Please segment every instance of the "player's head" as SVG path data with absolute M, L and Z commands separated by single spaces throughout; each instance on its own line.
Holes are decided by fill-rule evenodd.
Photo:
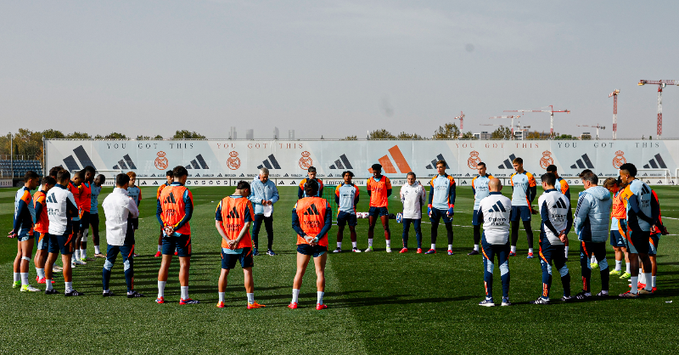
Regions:
M 73 174 L 72 181 L 74 185 L 79 186 L 84 180 L 84 171 L 82 170 L 78 171 L 77 171 Z
M 583 170 L 581 173 L 580 172 L 578 176 L 582 179 L 585 175 L 586 174 L 593 173 L 593 171 L 589 169 L 587 169 Z
M 417 178 L 415 173 L 413 172 L 409 172 L 407 175 L 407 182 L 410 186 L 411 185 L 415 184 Z
M 56 182 L 61 185 L 66 186 L 70 180 L 71 176 L 70 172 L 64 169 L 63 169 L 58 172 Z
M 484 162 L 480 162 L 478 163 L 477 164 L 477 170 L 479 175 L 484 176 L 486 175 L 487 168 L 485 163 Z
M 491 192 L 500 192 L 502 189 L 502 184 L 500 180 L 496 178 L 491 178 L 493 179 L 490 179 L 488 184 L 490 193 Z
M 637 169 L 635 165 L 631 163 L 626 163 L 620 166 L 620 177 L 622 184 L 621 186 L 625 186 L 632 182 L 636 177 L 637 171 Z
M 308 169 L 308 177 L 311 179 L 315 179 L 317 174 L 317 171 L 315 167 L 314 166 L 310 166 Z
M 611 192 L 614 193 L 618 191 L 620 186 L 620 182 L 619 180 L 615 178 L 609 177 L 603 183 L 603 187 L 607 189 Z
M 28 188 L 31 190 L 35 189 L 39 184 L 40 182 L 40 176 L 34 171 L 27 171 L 24 176 L 24 186 Z
M 130 174 L 125 174 L 121 173 L 116 176 L 116 187 L 124 189 L 128 188 L 131 179 L 129 175 Z
M 319 185 L 317 181 L 314 179 L 310 179 L 305 183 L 304 188 L 305 194 L 308 196 L 316 196 L 317 193 L 319 189 Z
M 263 167 L 259 169 L 259 179 L 262 183 L 266 183 L 268 181 L 269 175 L 269 171 L 267 168 Z
M 553 165 L 549 165 L 546 169 L 546 172 L 554 174 L 556 176 L 558 176 L 557 168 L 556 165 L 552 164 Z
M 373 164 L 371 167 L 373 174 L 373 176 L 380 176 L 381 174 L 382 169 L 382 165 L 378 164 Z
M 556 177 L 553 173 L 549 172 L 542 175 L 541 178 L 542 185 L 544 190 L 553 189 L 555 188 Z
M 83 169 L 85 173 L 85 178 L 84 178 L 86 182 L 92 182 L 96 171 L 95 168 L 89 165 Z
M 587 189 L 591 187 L 597 186 L 598 182 L 598 178 L 597 175 L 590 171 L 588 172 L 584 172 L 580 174 L 585 189 Z
M 442 175 L 445 174 L 445 169 L 446 171 L 447 164 L 445 160 L 440 160 L 436 162 L 436 167 L 438 174 Z
M 53 177 L 49 176 L 46 176 L 42 178 L 41 183 L 41 190 L 45 192 L 49 191 L 56 183 L 56 181 Z
M 523 159 L 519 157 L 516 157 L 513 161 L 513 166 L 515 171 L 521 173 L 523 170 Z
M 173 170 L 167 170 L 166 173 L 166 179 L 168 183 L 172 183 L 173 179 Z
M 49 171 L 49 174 L 47 174 L 55 179 L 56 179 L 59 172 L 59 171 L 63 170 L 63 167 L 61 166 L 54 166 L 56 167 L 52 167 Z
M 94 185 L 98 187 L 102 186 L 105 182 L 106 178 L 103 174 L 100 174 L 96 176 L 93 181 Z
M 129 186 L 135 186 L 136 178 L 136 173 L 132 171 L 128 171 L 126 175 L 129 176 L 130 180 L 129 181 Z
M 346 183 L 351 183 L 353 176 L 354 178 L 354 173 L 351 171 L 347 170 L 342 173 L 343 178 Z
M 240 195 L 245 197 L 250 195 L 250 184 L 247 182 L 242 180 L 238 182 L 235 193 L 236 195 Z
M 188 173 L 187 169 L 183 166 L 180 165 L 173 168 L 173 181 L 178 182 L 184 185 L 188 177 Z

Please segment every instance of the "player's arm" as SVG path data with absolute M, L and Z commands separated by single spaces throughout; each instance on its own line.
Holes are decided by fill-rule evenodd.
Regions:
M 389 179 L 385 176 L 386 181 L 385 186 L 387 189 L 387 197 L 390 197 L 392 193 L 392 186 Z
M 269 201 L 273 204 L 277 202 L 279 199 L 279 193 L 276 185 L 274 184 L 276 183 L 272 183 L 273 189 L 272 195 Z
M 573 225 L 573 220 L 572 209 L 570 205 L 571 204 L 568 204 L 567 223 L 566 228 L 564 232 L 565 235 L 568 235 Z
M 324 186 L 323 182 L 320 180 L 318 180 L 319 184 L 318 197 L 321 197 L 322 198 Z
M 420 210 L 421 210 L 423 205 L 424 207 L 426 203 L 426 192 L 423 186 L 420 187 L 422 187 L 419 193 L 418 200 L 419 198 L 420 206 Z
M 222 238 L 228 242 L 230 241 L 228 237 L 223 229 L 222 221 L 223 221 L 221 213 L 222 201 L 220 201 L 216 209 L 215 214 L 215 226 L 218 232 Z
M 367 182 L 366 186 L 368 197 L 369 195 L 369 199 L 371 196 L 371 185 L 370 181 L 372 180 L 368 179 Z
M 526 193 L 529 203 L 533 202 L 537 194 L 537 186 L 536 181 L 533 175 L 529 173 L 528 174 L 528 187 Z
M 326 203 L 326 211 L 324 219 L 324 225 L 320 232 L 318 233 L 314 239 L 314 242 L 318 242 L 320 238 L 321 238 L 328 233 L 328 232 L 332 226 L 332 212 L 331 208 L 327 202 Z
M 292 227 L 299 236 L 304 237 L 306 236 L 306 234 L 302 229 L 300 223 L 299 218 L 296 211 L 296 205 L 292 210 Z
M 139 188 L 139 192 L 138 199 L 137 204 L 136 202 L 137 207 L 140 206 L 142 199 L 142 192 L 140 187 L 137 188 Z
M 639 204 L 638 198 L 636 194 L 634 194 L 629 197 L 628 202 L 629 205 L 631 210 L 635 213 L 637 217 L 646 222 L 652 225 L 655 224 L 655 220 L 651 217 L 645 215 L 641 210 Z
M 334 195 L 335 202 L 338 206 L 339 205 L 340 197 L 339 199 L 340 191 L 339 193 L 340 187 L 342 185 L 338 185 L 335 190 L 335 197 Z
M 475 186 L 475 183 L 476 177 L 472 179 L 471 186 L 473 194 L 474 198 L 476 194 Z
M 577 235 L 581 232 L 588 217 L 589 212 L 590 208 L 590 203 L 591 202 L 587 201 L 586 195 L 580 195 L 578 201 L 575 213 L 574 224 Z
M 560 234 L 553 225 L 549 217 L 549 212 L 546 200 L 545 199 L 540 207 L 540 212 L 542 221 L 545 227 L 547 227 L 555 236 L 559 236 Z
M 128 199 L 128 204 L 127 208 L 132 218 L 137 218 L 139 215 L 139 211 L 137 205 L 133 199 L 129 198 Z
M 27 199 L 26 194 L 29 194 L 28 191 L 24 191 L 24 194 L 18 202 L 17 207 L 16 219 L 15 217 L 13 223 L 13 229 L 12 231 L 14 235 L 18 232 L 22 225 L 27 213 L 30 214 L 28 210 Z
M 161 227 L 165 227 L 164 222 L 163 222 L 161 217 L 162 213 L 162 207 L 160 198 L 159 197 L 157 201 L 157 205 L 156 216 L 158 221 Z
M 259 184 L 255 184 L 254 180 L 251 186 L 251 193 L 248 197 L 248 198 L 252 204 L 257 204 L 262 205 L 263 197 L 263 189 L 262 187 L 262 192 L 260 196 L 259 189 L 260 189 Z
M 79 215 L 80 211 L 75 201 L 74 197 L 70 192 L 67 196 L 66 205 L 67 216 L 70 217 L 74 217 Z
M 359 189 L 356 187 L 354 187 L 355 192 L 354 197 L 354 210 L 358 204 L 359 200 Z
M 35 200 L 35 212 L 36 220 L 33 222 L 37 222 L 38 217 L 41 215 L 43 208 L 45 208 L 44 200 L 45 202 L 45 198 L 44 196 L 40 198 Z
M 176 230 L 180 228 L 187 223 L 188 223 L 192 216 L 193 210 L 193 206 L 192 195 L 188 189 L 187 189 L 184 194 L 183 198 L 185 205 L 185 212 L 184 216 L 178 223 L 173 226 L 173 229 Z
M 428 207 L 428 215 L 431 216 L 432 204 L 434 192 L 434 179 L 432 178 L 429 183 L 430 191 L 429 190 Z
M 303 198 L 304 194 L 304 181 L 307 179 L 303 179 L 298 188 L 298 192 L 297 194 L 299 199 Z
M 450 184 L 448 200 L 449 202 L 449 208 L 453 208 L 455 203 L 456 197 L 456 182 L 453 180 L 451 180 L 451 184 Z

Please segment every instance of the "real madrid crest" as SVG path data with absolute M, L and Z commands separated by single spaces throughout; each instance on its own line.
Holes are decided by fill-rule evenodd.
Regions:
M 169 164 L 168 160 L 165 156 L 167 155 L 164 151 L 160 151 L 158 152 L 157 153 L 157 157 L 154 161 L 154 163 L 155 167 L 159 170 L 166 170 Z
M 541 159 L 540 160 L 540 165 L 543 169 L 547 169 L 548 166 L 554 164 L 554 161 L 551 155 L 552 153 L 549 151 L 543 151 L 542 154 L 543 155 Z
M 619 169 L 623 164 L 627 163 L 626 159 L 624 156 L 624 152 L 619 150 L 615 152 L 615 156 L 612 161 L 612 164 L 614 168 Z
M 229 157 L 226 162 L 227 167 L 232 170 L 236 170 L 240 167 L 241 163 L 240 159 L 238 157 L 238 152 L 234 151 L 229 152 Z
M 481 162 L 481 160 L 479 156 L 479 152 L 477 151 L 471 151 L 470 153 L 470 157 L 469 157 L 467 162 L 470 169 L 477 169 L 477 165 Z
M 304 169 L 308 169 L 309 167 L 313 165 L 313 161 L 310 157 L 310 152 L 306 151 L 304 151 L 300 154 L 303 156 L 299 159 L 299 164 L 300 168 Z

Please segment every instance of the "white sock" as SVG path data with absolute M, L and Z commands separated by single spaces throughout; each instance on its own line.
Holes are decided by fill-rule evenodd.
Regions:
M 337 248 L 340 249 L 341 249 L 342 245 L 342 242 L 337 242 Z
M 632 263 L 628 262 L 626 264 L 626 273 L 631 273 L 631 264 Z
M 473 249 L 478 252 L 479 250 L 479 244 L 474 244 L 474 248 Z
M 448 250 L 452 250 L 452 244 L 448 244 Z
M 94 246 L 95 254 L 101 254 L 100 251 L 100 249 L 98 245 L 96 245 Z
M 651 277 L 652 281 L 652 287 L 656 287 L 656 276 L 653 276 Z
M 647 291 L 651 291 L 652 289 L 652 274 L 650 273 L 644 273 L 644 282 L 646 286 L 645 288 Z
M 246 293 L 248 302 L 250 304 L 254 304 L 255 302 L 254 293 Z
M 567 259 L 569 251 L 569 246 L 565 246 L 565 256 Z
M 373 245 L 373 240 L 374 239 L 370 238 L 369 237 L 368 242 L 369 247 L 372 247 Z
M 595 264 L 597 264 L 597 261 L 594 254 L 592 254 L 591 258 L 590 263 Z
M 20 273 L 21 281 L 22 285 L 28 285 L 28 273 Z
M 69 293 L 69 292 L 73 291 L 72 284 L 72 282 L 65 282 L 65 293 Z
M 20 273 L 15 272 L 13 275 L 14 275 L 14 282 L 17 282 L 21 280 Z
M 435 249 L 436 247 L 437 246 L 433 243 L 432 242 L 430 249 Z
M 74 250 L 72 258 L 74 259 L 72 260 L 79 260 L 80 258 L 80 251 L 81 250 L 77 249 L 75 250 Z
M 516 253 L 516 246 L 511 246 L 511 252 Z
M 300 290 L 298 289 L 293 289 L 292 292 L 292 299 L 291 303 L 298 303 L 298 301 Z
M 44 268 L 36 268 L 37 275 L 39 279 L 45 278 L 45 275 Z
M 355 249 L 357 248 L 357 242 L 352 242 L 352 248 Z
M 638 281 L 641 283 L 645 283 L 645 275 L 641 269 L 640 267 L 638 275 Z
M 323 300 L 324 292 L 318 291 L 317 294 L 317 303 L 322 305 L 323 304 Z
M 50 279 L 46 279 L 46 291 L 49 291 L 53 289 L 52 280 Z
M 386 248 L 390 248 L 391 246 L 391 240 L 386 240 Z
M 218 292 L 219 298 L 219 302 L 224 302 L 225 300 L 225 292 Z
M 528 252 L 532 254 L 533 252 L 533 248 L 529 248 L 528 251 Z
M 158 281 L 158 298 L 164 297 L 164 291 L 166 283 L 166 281 Z
M 630 292 L 633 294 L 637 294 L 638 292 L 638 277 L 632 276 L 630 279 L 631 284 L 631 288 Z
M 162 245 L 158 245 L 157 247 L 157 251 L 160 252 L 162 251 Z
M 81 257 L 82 260 L 86 260 L 87 256 L 86 251 L 86 249 L 80 249 L 80 253 Z
M 185 300 L 189 299 L 189 287 L 187 286 L 182 286 L 180 287 L 181 291 L 181 298 Z
M 617 271 L 621 271 L 622 263 L 622 261 L 620 260 L 616 260 L 615 263 L 615 270 Z

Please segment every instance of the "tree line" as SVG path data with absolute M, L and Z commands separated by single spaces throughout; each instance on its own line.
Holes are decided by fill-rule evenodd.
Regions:
M 385 129 L 377 129 L 368 133 L 367 140 L 386 140 L 390 139 L 409 140 L 457 140 L 455 139 L 472 140 L 477 139 L 471 131 L 462 133 L 455 123 L 447 123 L 436 129 L 431 137 L 424 137 L 416 133 L 401 132 L 397 135 L 392 134 L 391 132 Z M 492 139 L 511 139 L 511 130 L 509 127 L 501 126 L 490 134 Z M 526 139 L 532 140 L 543 139 L 550 139 L 550 133 L 534 131 L 530 131 L 526 133 Z M 552 139 L 561 140 L 572 140 L 578 138 L 571 135 L 556 133 Z M 343 140 L 357 140 L 358 136 L 346 136 Z

